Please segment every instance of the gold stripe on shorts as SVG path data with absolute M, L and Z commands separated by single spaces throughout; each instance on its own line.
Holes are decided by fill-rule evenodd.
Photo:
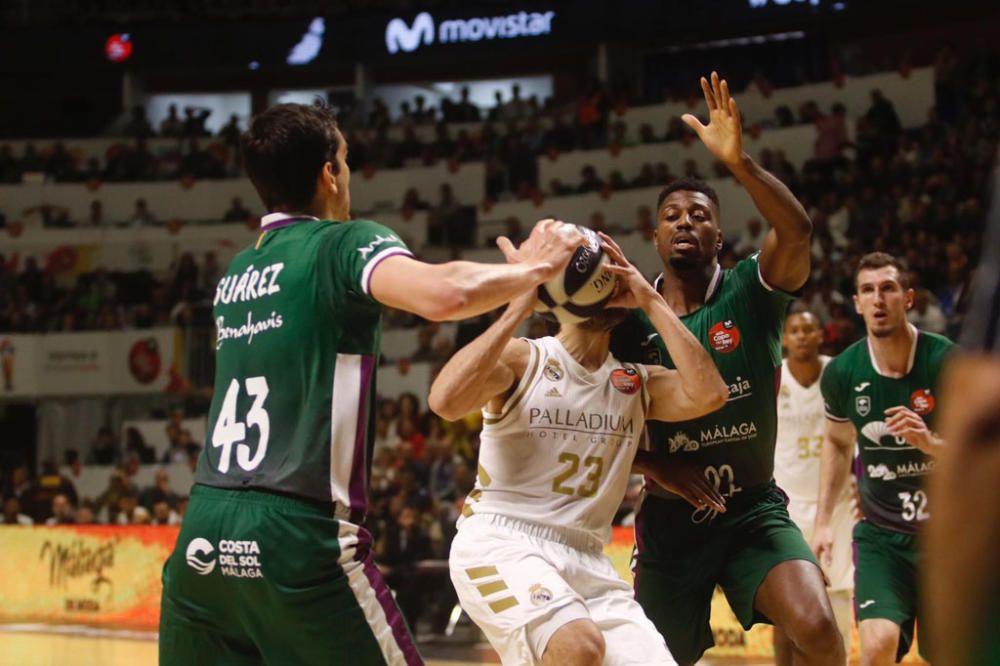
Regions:
M 503 580 L 499 580 L 492 582 L 477 586 L 481 596 L 485 597 L 497 592 L 508 589 L 508 587 Z
M 494 576 L 498 575 L 498 569 L 494 566 L 479 566 L 466 569 L 467 576 L 472 580 L 489 576 Z
M 517 605 L 519 603 L 515 597 L 511 596 L 492 602 L 488 604 L 491 610 L 495 613 L 499 613 L 512 607 Z

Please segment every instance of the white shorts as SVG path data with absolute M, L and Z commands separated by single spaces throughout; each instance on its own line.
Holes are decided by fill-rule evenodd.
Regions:
M 451 578 L 463 608 L 483 631 L 505 665 L 539 664 L 549 640 L 559 628 L 569 622 L 584 618 L 592 620 L 602 632 L 606 646 L 604 666 L 676 665 L 662 637 L 634 599 L 633 590 L 618 575 L 609 559 L 603 555 L 599 540 L 564 534 L 559 530 L 494 514 L 476 514 L 463 520 L 451 548 L 449 561 Z
M 842 500 L 835 505 L 831 520 L 833 535 L 832 561 L 829 567 L 820 563 L 830 583 L 830 590 L 853 590 L 853 578 L 854 572 L 852 546 L 852 533 L 855 521 L 850 496 L 846 495 Z M 800 528 L 807 542 L 811 542 L 814 528 L 814 523 L 818 507 L 817 502 L 790 499 L 787 509 L 791 518 Z

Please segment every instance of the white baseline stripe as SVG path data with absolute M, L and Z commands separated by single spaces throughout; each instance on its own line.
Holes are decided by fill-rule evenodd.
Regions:
M 339 354 L 337 356 L 333 380 L 331 409 L 330 472 L 331 500 L 345 507 L 350 507 L 350 484 L 361 397 L 360 393 L 361 383 L 362 356 L 357 354 Z

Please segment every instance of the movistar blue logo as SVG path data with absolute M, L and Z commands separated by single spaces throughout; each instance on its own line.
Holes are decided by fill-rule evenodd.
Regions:
M 395 18 L 389 21 L 386 27 L 385 37 L 387 50 L 391 54 L 415 51 L 421 44 L 430 45 L 436 41 L 441 44 L 456 42 L 475 42 L 500 38 L 537 37 L 551 33 L 555 12 L 521 12 L 512 15 L 464 19 L 443 20 L 435 30 L 435 21 L 429 13 L 423 11 L 414 18 L 413 23 L 409 26 L 402 18 Z

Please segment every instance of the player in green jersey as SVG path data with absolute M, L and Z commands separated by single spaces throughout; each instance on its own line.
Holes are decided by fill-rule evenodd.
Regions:
M 655 243 L 664 268 L 655 285 L 667 302 L 710 353 L 730 391 L 729 402 L 717 412 L 684 423 L 649 423 L 651 450 L 637 456 L 636 469 L 652 479 L 636 520 L 637 553 L 635 565 L 637 598 L 666 639 L 679 664 L 693 664 L 714 641 L 709 622 L 711 596 L 719 584 L 744 628 L 765 621 L 781 627 L 792 642 L 796 663 L 842 665 L 846 659 L 821 570 L 785 507 L 786 498 L 772 481 L 777 420 L 776 409 L 783 326 L 787 306 L 809 276 L 811 223 L 804 209 L 783 184 L 756 164 L 743 150 L 739 111 L 725 83 L 715 73 L 701 82 L 711 119 L 706 126 L 689 114 L 684 117 L 713 155 L 726 165 L 748 193 L 771 227 L 761 252 L 724 271 L 717 262 L 722 243 L 718 197 L 705 182 L 688 179 L 673 182 L 659 194 Z M 674 366 L 648 320 L 637 312 L 615 332 L 611 349 L 619 359 Z M 725 497 L 727 510 L 719 514 L 703 501 L 706 484 L 711 492 Z
M 855 309 L 864 319 L 868 334 L 829 363 L 820 383 L 828 416 L 822 454 L 820 492 L 813 541 L 818 556 L 827 558 L 832 541 L 831 518 L 834 503 L 846 484 L 851 458 L 857 448 L 854 471 L 857 477 L 864 520 L 855 526 L 853 537 L 855 552 L 855 614 L 858 621 L 863 666 L 879 666 L 895 662 L 910 650 L 915 622 L 922 617 L 917 608 L 918 532 L 931 515 L 923 483 L 935 464 L 933 458 L 942 441 L 929 429 L 936 411 L 938 378 L 944 358 L 955 346 L 947 338 L 918 330 L 906 321 L 906 311 L 912 306 L 914 294 L 897 259 L 878 251 L 862 257 L 856 273 Z M 921 636 L 921 653 L 927 653 L 926 634 Z
M 410 665 L 422 663 L 402 616 L 372 559 L 370 534 L 363 528 L 374 419 L 375 368 L 379 354 L 379 325 L 383 304 L 435 320 L 460 319 L 493 309 L 559 273 L 583 239 L 552 219 L 538 223 L 517 253 L 522 263 L 489 265 L 461 262 L 431 265 L 417 261 L 394 232 L 371 221 L 351 220 L 347 146 L 329 109 L 286 103 L 258 115 L 241 141 L 246 169 L 267 210 L 257 242 L 236 255 L 215 292 L 214 313 L 217 328 L 215 389 L 208 422 L 209 439 L 199 460 L 191 499 L 176 547 L 164 568 L 160 631 L 160 663 L 164 666 L 203 664 L 293 664 Z

